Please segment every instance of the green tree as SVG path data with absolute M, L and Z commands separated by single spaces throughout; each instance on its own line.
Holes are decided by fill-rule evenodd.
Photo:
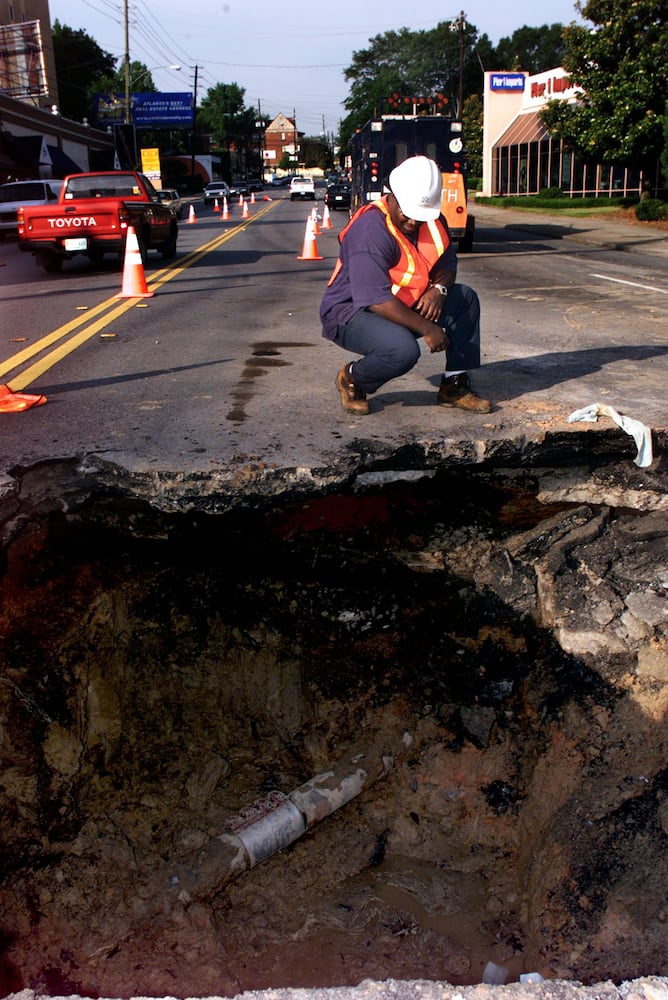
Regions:
M 305 137 L 300 140 L 301 152 L 300 158 L 306 167 L 318 167 L 326 170 L 332 168 L 332 155 L 328 144 L 323 137 L 319 136 Z
M 249 133 L 253 134 L 255 129 L 255 110 L 244 105 L 245 89 L 234 82 L 229 84 L 219 83 L 206 92 L 197 111 L 198 131 L 210 133 L 213 145 L 220 148 L 229 146 L 230 142 L 237 142 Z
M 572 24 L 565 31 L 566 52 L 563 62 L 573 82 L 583 90 L 576 104 L 553 100 L 543 112 L 542 118 L 552 133 L 562 138 L 567 145 L 584 156 L 606 163 L 614 162 L 638 166 L 650 171 L 660 157 L 664 144 L 664 125 L 668 56 L 668 29 L 665 18 L 665 0 L 591 0 L 576 5 L 582 16 L 594 24 L 594 28 Z
M 516 30 L 511 36 L 501 38 L 495 50 L 495 67 L 489 67 L 495 70 L 524 71 L 533 74 L 561 66 L 565 58 L 566 46 L 564 38 L 564 26 L 559 23 L 534 28 L 525 26 Z
M 92 117 L 92 95 L 98 91 L 98 82 L 114 73 L 116 61 L 113 55 L 103 50 L 94 39 L 82 29 L 75 30 L 55 20 L 52 31 L 60 109 L 62 116 L 78 121 Z
M 130 92 L 157 93 L 157 88 L 153 81 L 151 73 L 147 66 L 141 61 L 130 61 L 129 70 Z M 124 94 L 125 88 L 125 69 L 122 61 L 113 73 L 101 77 L 96 84 L 96 93 L 111 94 Z
M 483 145 L 483 102 L 481 96 L 477 94 L 472 94 L 464 101 L 463 118 L 463 132 L 466 143 L 468 167 L 469 176 L 478 178 L 482 177 Z

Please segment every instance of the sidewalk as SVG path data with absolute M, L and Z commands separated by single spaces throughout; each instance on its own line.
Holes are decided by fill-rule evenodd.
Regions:
M 596 216 L 584 218 L 559 214 L 552 214 L 503 208 L 474 203 L 471 209 L 477 221 L 497 225 L 501 228 L 522 230 L 589 246 L 597 246 L 604 249 L 622 251 L 655 256 L 668 261 L 668 228 L 661 228 L 659 224 L 634 222 L 608 217 Z

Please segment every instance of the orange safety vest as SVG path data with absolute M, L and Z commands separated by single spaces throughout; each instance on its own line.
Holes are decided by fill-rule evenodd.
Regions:
M 357 218 L 367 211 L 377 208 L 383 212 L 387 228 L 395 239 L 400 249 L 400 258 L 396 265 L 389 269 L 389 276 L 392 283 L 391 292 L 405 304 L 412 308 L 429 285 L 431 270 L 450 244 L 448 232 L 441 218 L 419 225 L 417 246 L 397 230 L 390 217 L 386 196 L 360 208 L 340 233 L 339 239 L 341 243 L 350 227 Z M 342 264 L 339 257 L 327 285 L 331 285 L 342 268 Z

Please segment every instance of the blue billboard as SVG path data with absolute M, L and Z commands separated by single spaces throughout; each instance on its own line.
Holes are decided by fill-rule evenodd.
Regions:
M 138 128 L 154 129 L 167 128 L 193 128 L 193 93 L 159 93 L 130 93 L 130 115 L 132 123 Z M 125 98 L 123 94 L 97 94 L 94 98 L 94 109 L 96 122 L 99 127 L 122 124 L 125 119 Z

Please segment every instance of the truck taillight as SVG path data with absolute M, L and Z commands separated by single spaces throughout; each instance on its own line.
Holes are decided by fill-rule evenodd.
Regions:
M 18 232 L 20 236 L 25 232 L 24 217 L 24 209 L 20 207 L 17 210 L 17 216 Z

